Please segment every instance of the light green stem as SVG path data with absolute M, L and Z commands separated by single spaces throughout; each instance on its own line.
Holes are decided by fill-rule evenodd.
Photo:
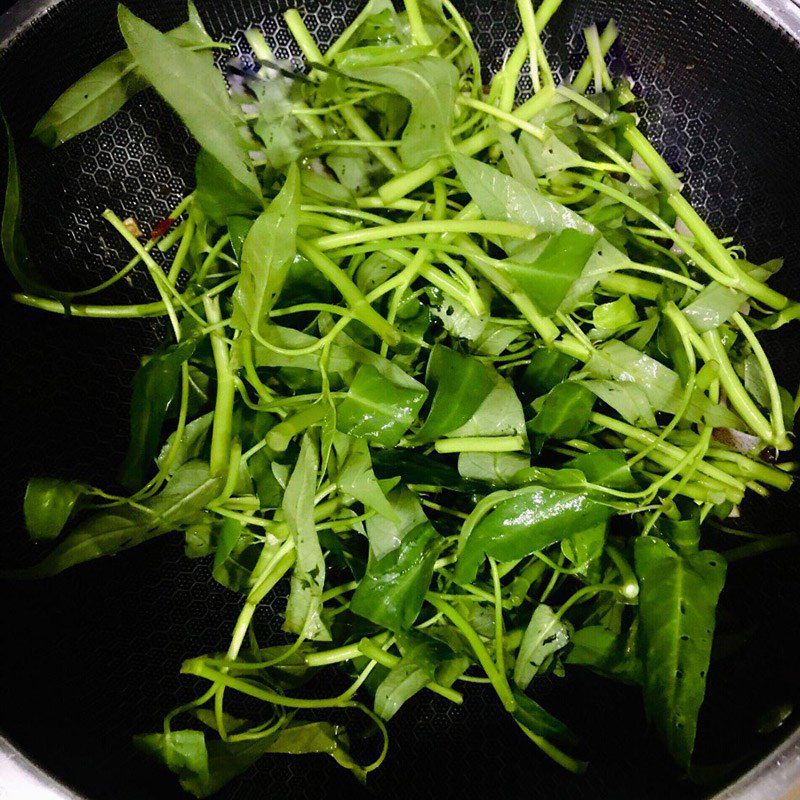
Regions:
M 233 410 L 236 390 L 233 372 L 230 366 L 229 349 L 221 330 L 215 330 L 210 333 L 210 338 L 217 379 L 217 388 L 211 441 L 210 466 L 212 473 L 219 475 L 226 475 L 231 449 Z M 222 321 L 219 298 L 208 298 L 203 299 L 207 319 L 210 324 L 216 324 Z

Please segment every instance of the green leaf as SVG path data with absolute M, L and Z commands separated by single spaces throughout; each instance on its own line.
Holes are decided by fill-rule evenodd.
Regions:
M 443 661 L 454 655 L 446 645 L 433 639 L 419 637 L 419 642 L 415 637 L 404 650 L 401 660 L 396 666 L 392 668 L 378 687 L 375 696 L 375 712 L 385 720 L 391 719 L 405 702 L 435 679 L 438 668 Z
M 585 575 L 589 566 L 602 555 L 605 545 L 607 524 L 603 522 L 595 527 L 580 531 L 562 540 L 560 544 L 562 553 Z
M 370 153 L 351 148 L 339 148 L 327 156 L 326 161 L 328 167 L 333 171 L 340 183 L 352 192 L 356 197 L 368 194 L 373 190 L 376 176 L 381 173 L 382 167 Z
M 234 591 L 246 591 L 251 584 L 252 574 L 264 545 L 252 541 L 241 522 L 233 519 L 224 519 L 217 537 L 212 568 L 212 575 L 217 582 Z
M 262 203 L 255 197 L 250 189 L 233 177 L 230 171 L 205 150 L 200 150 L 195 165 L 196 200 L 205 215 L 218 224 L 228 224 L 228 218 L 240 219 L 244 218 L 245 222 L 234 223 L 236 234 L 243 229 L 245 224 L 248 232 L 252 223 L 251 217 L 257 214 L 262 208 Z
M 241 272 L 238 283 L 233 295 L 234 307 L 233 318 L 236 325 L 244 330 L 259 331 L 262 322 L 275 303 L 280 294 L 296 253 L 296 238 L 300 207 L 299 178 L 297 168 L 293 165 L 280 192 L 265 211 L 254 222 L 244 242 L 241 260 Z
M 426 521 L 404 535 L 396 548 L 380 558 L 370 557 L 366 573 L 358 585 L 351 599 L 350 611 L 392 631 L 406 630 L 411 627 L 419 614 L 431 581 L 435 562 L 442 545 L 442 539 L 430 523 Z
M 122 50 L 109 57 L 87 73 L 65 91 L 35 125 L 32 135 L 47 147 L 55 147 L 96 126 L 116 113 L 128 100 L 148 86 L 148 81 L 137 68 L 137 64 L 128 50 Z M 214 43 L 207 33 L 193 3 L 189 1 L 188 8 L 189 20 L 164 35 L 179 46 L 192 50 L 212 47 Z
M 253 224 L 253 220 L 248 217 L 238 216 L 226 216 L 226 224 L 237 263 L 241 264 L 242 254 L 244 243 L 249 232 Z
M 283 514 L 295 544 L 296 559 L 291 581 L 291 588 L 285 615 L 285 630 L 302 635 L 311 640 L 330 640 L 330 635 L 322 619 L 322 594 L 324 587 L 326 571 L 324 558 L 314 522 L 314 501 L 317 483 L 318 459 L 317 447 L 307 432 L 303 438 L 297 462 L 285 490 L 282 505 Z
M 530 466 L 530 457 L 519 453 L 460 453 L 458 459 L 458 472 L 465 479 L 485 482 L 497 486 L 505 486 L 513 483 L 516 475 L 522 470 Z
M 559 233 L 566 229 L 573 229 L 590 236 L 597 235 L 596 229 L 568 207 L 550 200 L 538 191 L 501 172 L 493 167 L 454 151 L 453 160 L 457 172 L 466 189 L 487 219 L 504 220 L 533 226 L 537 233 Z
M 427 395 L 427 388 L 407 375 L 400 385 L 371 364 L 363 364 L 358 370 L 345 398 L 337 408 L 337 430 L 356 437 L 365 438 L 372 443 L 388 448 L 395 446 L 414 421 Z
M 522 405 L 512 385 L 502 377 L 495 373 L 495 386 L 471 417 L 461 426 L 449 432 L 448 436 L 461 437 L 503 436 L 525 433 L 525 419 Z
M 188 338 L 178 343 L 162 348 L 150 357 L 139 369 L 134 377 L 130 417 L 131 439 L 121 470 L 121 483 L 131 489 L 137 489 L 142 486 L 152 469 L 154 460 L 159 450 L 164 422 L 178 392 L 182 366 L 195 353 L 198 343 L 196 338 Z
M 631 384 L 642 391 L 653 409 L 675 414 L 680 407 L 683 385 L 677 373 L 649 356 L 636 350 L 617 340 L 612 340 L 596 350 L 586 367 L 586 373 L 595 378 Z M 698 390 L 690 401 L 685 417 L 691 421 L 703 420 L 716 427 L 742 427 L 736 415 L 714 402 Z
M 652 428 L 656 426 L 654 411 L 647 394 L 645 390 L 636 384 L 625 380 L 618 381 L 610 380 L 584 380 L 580 384 L 617 412 L 628 423 L 643 428 Z
M 635 541 L 635 565 L 640 585 L 639 618 L 644 658 L 644 697 L 648 715 L 676 761 L 685 768 L 689 765 L 694 746 L 698 714 L 705 694 L 706 676 L 709 665 L 717 602 L 725 581 L 726 563 L 719 554 L 706 550 L 682 557 L 660 539 L 644 535 Z
M 746 295 L 717 283 L 712 282 L 701 290 L 697 297 L 687 306 L 683 310 L 684 315 L 688 318 L 693 327 L 700 333 L 715 329 L 729 320 L 746 299 Z
M 278 352 L 259 343 L 254 343 L 254 359 L 256 366 L 277 368 L 287 367 L 320 372 L 322 347 L 314 351 L 297 355 Z M 282 349 L 297 350 L 313 346 L 320 339 L 309 334 L 290 328 L 274 325 L 262 326 L 261 338 Z M 348 375 L 354 372 L 358 364 L 357 353 L 335 340 L 330 346 L 326 363 L 329 374 L 340 375 Z
M 0 244 L 4 261 L 12 275 L 22 289 L 36 293 L 55 294 L 44 285 L 35 264 L 31 262 L 29 251 L 21 229 L 22 215 L 21 181 L 12 132 L 6 116 L 0 113 L 5 129 L 7 141 L 7 175 L 2 218 L 0 222 Z
M 460 427 L 469 420 L 485 400 L 495 386 L 495 378 L 490 368 L 474 358 L 460 354 L 449 348 L 436 343 L 429 358 L 426 377 L 426 385 L 433 395 L 430 411 L 416 438 L 419 442 L 433 441 Z
M 623 295 L 613 302 L 600 304 L 593 309 L 592 316 L 593 323 L 599 335 L 604 338 L 610 336 L 620 329 L 637 321 L 638 317 L 636 309 L 628 295 Z
M 513 277 L 520 288 L 534 301 L 541 312 L 548 316 L 554 314 L 559 308 L 577 279 L 581 276 L 596 247 L 598 235 L 567 228 L 549 238 L 543 250 L 532 263 L 522 263 L 519 253 L 513 261 L 506 262 L 506 271 Z
M 29 480 L 25 493 L 23 506 L 26 529 L 33 539 L 54 539 L 58 537 L 66 524 L 78 501 L 89 488 L 77 482 L 45 477 L 36 477 Z
M 595 401 L 594 395 L 580 383 L 568 381 L 555 386 L 543 399 L 543 403 L 537 415 L 528 425 L 529 432 L 556 439 L 570 439 L 579 436 L 587 426 Z
M 538 234 L 547 233 L 558 234 L 568 228 L 590 236 L 598 235 L 596 228 L 566 206 L 548 199 L 533 187 L 529 187 L 489 165 L 455 152 L 453 156 L 454 165 L 460 179 L 487 219 L 499 219 L 531 225 Z M 623 266 L 629 260 L 623 253 L 601 238 L 597 242 L 580 275 L 573 283 L 562 303 L 562 310 L 571 310 L 582 297 L 591 291 L 602 276 Z M 514 256 L 514 247 L 528 248 L 529 243 L 507 245 L 510 249 L 509 255 Z
M 517 656 L 514 669 L 514 682 L 523 692 L 535 676 L 547 658 L 565 647 L 569 641 L 569 631 L 563 621 L 546 604 L 540 604 L 534 610 L 524 634 Z
M 349 49 L 337 54 L 334 60 L 336 67 L 343 72 L 355 76 L 361 75 L 363 70 L 379 67 L 384 67 L 409 61 L 415 61 L 427 55 L 432 50 L 430 46 L 409 44 L 385 45 L 370 45 Z
M 269 76 L 266 80 L 249 81 L 247 86 L 257 97 L 258 118 L 253 127 L 255 133 L 265 145 L 263 150 L 266 162 L 269 167 L 282 171 L 301 156 L 303 148 L 309 138 L 309 134 L 294 112 L 301 97 L 298 81 L 290 77 L 266 68 Z M 250 105 L 252 101 L 250 95 L 244 95 L 244 102 Z
M 485 492 L 487 488 L 485 484 L 477 480 L 470 480 L 462 477 L 456 469 L 432 455 L 425 456 L 412 450 L 401 449 L 395 450 L 378 451 L 372 454 L 373 463 L 376 474 L 379 478 L 390 478 L 399 477 L 403 483 L 439 487 L 462 492 Z
M 252 167 L 246 143 L 239 130 L 224 80 L 211 61 L 182 47 L 120 5 L 118 12 L 120 29 L 141 73 L 163 98 L 179 115 L 200 146 L 228 170 L 235 179 L 249 190 L 258 200 L 261 196 L 261 189 Z
M 620 490 L 634 490 L 636 485 L 624 453 L 619 450 L 598 450 L 589 453 L 583 454 L 565 463 L 564 468 L 580 470 L 588 482 Z
M 205 414 L 189 422 L 185 427 L 180 441 L 176 447 L 176 454 L 170 455 L 175 441 L 175 431 L 170 435 L 156 458 L 156 462 L 159 468 L 163 469 L 167 463 L 167 459 L 170 458 L 169 474 L 173 474 L 176 470 L 188 461 L 199 458 L 201 455 L 213 423 L 214 411 Z
M 588 495 L 554 488 L 536 486 L 530 491 L 518 494 L 498 503 L 492 511 L 480 521 L 467 538 L 456 565 L 456 578 L 459 582 L 472 583 L 485 556 L 491 556 L 500 561 L 510 561 L 523 558 L 577 532 L 591 528 L 609 519 L 614 510 L 592 499 Z
M 414 61 L 402 62 L 392 66 L 358 67 L 350 73 L 353 77 L 387 86 L 408 100 L 411 105 L 411 111 L 398 148 L 398 153 L 404 165 L 410 169 L 420 166 L 433 158 L 447 153 L 452 146 L 450 133 L 459 75 L 458 70 L 453 64 L 439 57 L 426 56 Z
M 358 778 L 363 779 L 363 771 L 350 756 L 342 742 L 340 728 L 327 722 L 290 723 L 275 733 L 247 740 L 233 741 L 217 740 L 206 742 L 203 732 L 188 730 L 146 735 L 135 737 L 135 743 L 144 751 L 164 763 L 177 774 L 183 789 L 200 799 L 214 795 L 231 780 L 244 772 L 268 753 L 299 755 L 304 754 L 328 754 L 342 766 L 354 772 Z M 240 720 L 239 725 L 247 724 Z
M 373 472 L 368 443 L 362 439 L 348 437 L 344 434 L 336 433 L 333 441 L 340 467 L 337 478 L 337 482 L 341 490 L 388 520 L 399 523 L 399 517 L 384 493 Z
M 161 762 L 177 775 L 185 789 L 187 783 L 199 783 L 209 781 L 209 762 L 204 733 L 193 730 L 180 730 L 167 733 L 140 735 L 134 737 L 134 743 L 145 753 Z
M 642 664 L 636 653 L 636 640 L 632 637 L 619 635 L 600 625 L 583 628 L 572 633 L 571 648 L 565 660 L 569 664 L 584 666 L 602 675 L 640 686 L 643 678 Z
M 511 689 L 516 705 L 513 715 L 516 720 L 533 733 L 546 739 L 564 745 L 575 745 L 578 741 L 577 737 L 567 726 L 544 709 L 530 697 L 516 689 Z
M 220 492 L 224 479 L 210 474 L 207 464 L 195 461 L 188 463 L 179 469 L 158 495 L 141 503 L 142 508 L 120 506 L 91 516 L 78 524 L 48 555 L 43 561 L 33 567 L 9 573 L 9 577 L 26 578 L 49 577 L 78 564 L 128 549 L 175 529 L 193 520 Z
M 367 520 L 366 527 L 371 556 L 378 560 L 398 547 L 405 536 L 420 525 L 428 521 L 420 503 L 415 494 L 405 487 L 397 487 L 390 492 L 387 498 L 391 509 L 391 515 L 378 515 Z
M 520 380 L 521 388 L 525 395 L 532 399 L 546 394 L 562 382 L 566 380 L 569 374 L 578 363 L 576 359 L 557 350 L 548 348 L 540 348 L 535 351 Z
M 545 139 L 541 140 L 525 132 L 520 132 L 519 144 L 533 171 L 536 176 L 541 176 L 582 165 L 583 160 L 579 153 L 563 142 L 554 133 L 549 133 Z

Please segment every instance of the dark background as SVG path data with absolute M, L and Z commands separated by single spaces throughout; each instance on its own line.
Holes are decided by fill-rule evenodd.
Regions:
M 181 798 L 175 779 L 132 749 L 130 734 L 159 729 L 163 713 L 194 694 L 199 686 L 177 673 L 182 659 L 226 645 L 240 600 L 209 580 L 207 563 L 185 561 L 179 540 L 169 538 L 42 583 L 0 583 L 0 727 L 32 758 L 94 800 Z M 630 71 L 648 102 L 647 126 L 672 165 L 687 174 L 690 195 L 718 231 L 734 231 L 756 261 L 786 253 L 790 258 L 776 285 L 790 292 L 800 269 L 798 114 L 800 56 L 792 43 L 732 0 L 567 1 L 549 29 L 554 61 L 563 76 L 582 61 L 581 26 L 616 16 L 623 34 L 614 67 Z M 574 670 L 566 679 L 542 681 L 537 698 L 579 732 L 592 765 L 585 778 L 570 777 L 535 751 L 487 693 L 469 686 L 463 708 L 422 695 L 407 704 L 392 722 L 390 757 L 365 790 L 325 757 L 268 758 L 220 795 L 229 800 L 276 794 L 300 798 L 339 791 L 388 797 L 453 797 L 470 795 L 649 800 L 703 796 L 709 791 L 678 776 L 645 725 L 639 692 Z M 98 216 L 106 206 L 137 217 L 144 228 L 162 217 L 190 185 L 194 148 L 187 135 L 153 95 L 140 95 L 116 118 L 54 152 L 46 152 L 26 137 L 38 117 L 67 85 L 120 45 L 112 0 L 64 0 L 0 56 L 0 102 L 13 124 L 23 170 L 28 238 L 34 254 L 54 284 L 68 288 L 92 285 L 124 262 L 126 254 Z M 66 319 L 19 307 L 4 294 L 0 308 L 0 373 L 10 408 L 3 417 L 1 564 L 37 558 L 24 544 L 19 510 L 27 476 L 50 473 L 107 484 L 125 448 L 129 383 L 139 355 L 155 345 L 159 325 Z M 701 720 L 698 761 L 703 764 L 733 763 L 738 772 L 778 741 L 755 733 L 759 716 L 777 703 L 798 701 L 796 666 L 787 658 L 798 635 L 796 553 L 790 552 L 731 568 L 720 614 L 721 648 L 711 670 L 709 696 Z M 279 58 L 295 54 L 274 14 L 286 6 L 276 0 L 198 1 L 211 33 L 239 41 L 249 23 L 261 23 Z M 512 2 L 458 3 L 473 22 L 487 69 L 496 69 L 518 26 Z M 750 523 L 764 532 L 793 530 L 797 513 L 797 494 L 749 506 Z M 323 41 L 342 29 L 360 2 L 301 3 L 311 28 Z M 783 379 L 794 389 L 799 372 L 797 340 L 772 336 L 768 342 Z M 182 19 L 183 2 L 136 2 L 130 6 L 165 28 Z M 107 297 L 108 303 L 144 297 L 149 281 L 143 275 Z M 276 625 L 268 607 L 256 618 L 263 641 Z

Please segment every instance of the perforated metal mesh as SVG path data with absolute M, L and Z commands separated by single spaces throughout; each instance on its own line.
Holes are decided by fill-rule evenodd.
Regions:
M 132 750 L 130 734 L 159 728 L 162 713 L 192 695 L 197 686 L 177 673 L 183 658 L 226 645 L 240 599 L 209 581 L 207 564 L 185 561 L 178 541 L 165 540 L 39 584 L 0 584 L 0 726 L 27 754 L 92 800 L 182 797 L 174 779 Z M 689 194 L 716 229 L 737 234 L 755 261 L 786 253 L 788 261 L 776 284 L 791 293 L 800 269 L 800 149 L 800 115 L 800 52 L 794 43 L 733 0 L 568 0 L 548 31 L 547 44 L 562 77 L 583 60 L 581 25 L 616 17 L 624 45 L 615 51 L 615 67 L 629 71 L 646 101 L 646 125 L 673 167 L 686 172 Z M 63 0 L 25 29 L 0 56 L 0 100 L 17 136 L 25 184 L 26 228 L 32 250 L 55 284 L 65 287 L 88 286 L 109 275 L 127 257 L 117 238 L 97 217 L 105 207 L 136 216 L 144 230 L 163 216 L 190 186 L 194 148 L 186 133 L 154 95 L 141 94 L 117 117 L 52 153 L 26 139 L 37 117 L 67 85 L 121 45 L 111 1 Z M 679 779 L 646 728 L 638 692 L 588 675 L 572 674 L 541 686 L 541 700 L 582 735 L 592 766 L 584 778 L 572 778 L 535 752 L 487 692 L 469 690 L 463 708 L 423 696 L 407 704 L 393 721 L 388 763 L 370 779 L 370 790 L 384 797 L 518 796 L 625 800 L 696 797 L 709 793 Z M 139 355 L 154 346 L 160 325 L 64 319 L 17 307 L 4 296 L 1 316 L 3 393 L 13 401 L 5 414 L 2 482 L 3 552 L 25 557 L 19 510 L 26 476 L 47 473 L 103 482 L 114 473 L 125 446 L 130 380 Z M 751 640 L 737 656 L 714 663 L 701 732 L 700 756 L 713 762 L 737 760 L 734 774 L 777 742 L 753 734 L 757 712 L 775 701 L 799 699 L 794 665 L 787 662 L 785 644 L 798 636 L 796 555 L 787 555 L 733 568 L 719 623 L 723 648 L 735 644 L 725 631 L 747 629 Z M 222 793 L 227 800 L 276 796 L 300 798 L 345 791 L 356 797 L 366 792 L 324 757 L 288 759 L 268 758 Z M 278 15 L 284 4 L 274 0 L 201 0 L 197 4 L 213 35 L 241 45 L 243 29 L 257 23 L 281 58 L 298 55 Z M 513 2 L 458 3 L 473 26 L 488 72 L 496 69 L 519 33 Z M 305 19 L 323 46 L 344 27 L 360 4 L 355 0 L 300 4 Z M 795 528 L 798 495 L 749 506 L 753 523 L 771 531 Z M 769 340 L 781 377 L 792 386 L 800 375 L 797 339 Z M 130 7 L 166 29 L 181 21 L 183 1 L 135 2 Z M 148 279 L 137 275 L 110 296 L 117 301 L 147 298 Z M 275 619 L 268 607 L 257 618 L 266 635 Z

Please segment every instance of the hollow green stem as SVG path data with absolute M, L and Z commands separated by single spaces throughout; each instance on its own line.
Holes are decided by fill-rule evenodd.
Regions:
M 229 349 L 220 330 L 213 330 L 210 335 L 211 344 L 217 379 L 217 390 L 211 440 L 210 467 L 212 472 L 219 475 L 226 475 L 231 450 L 233 415 L 233 409 L 236 391 L 234 377 L 230 364 Z M 207 297 L 203 300 L 207 319 L 210 324 L 218 323 L 222 320 L 219 299 Z
M 439 440 L 434 443 L 435 450 L 440 453 L 490 453 L 515 452 L 523 450 L 526 446 L 526 442 L 523 436 L 516 435 L 514 436 L 482 437 L 457 437 Z
M 506 675 L 500 673 L 482 641 L 474 630 L 458 611 L 443 600 L 439 599 L 435 594 L 430 593 L 426 595 L 426 600 L 438 611 L 448 618 L 462 634 L 473 650 L 480 664 L 493 686 L 506 710 L 513 712 L 516 706 Z
M 334 286 L 340 293 L 355 317 L 372 330 L 384 341 L 393 346 L 399 343 L 401 338 L 400 332 L 373 309 L 368 300 L 343 270 L 324 254 L 318 245 L 324 238 L 329 240 L 333 237 L 323 237 L 315 243 L 302 240 L 298 240 L 298 249 Z M 362 231 L 356 231 L 348 234 L 333 234 L 333 236 L 354 236 Z M 366 229 L 370 231 L 383 231 L 383 227 Z

